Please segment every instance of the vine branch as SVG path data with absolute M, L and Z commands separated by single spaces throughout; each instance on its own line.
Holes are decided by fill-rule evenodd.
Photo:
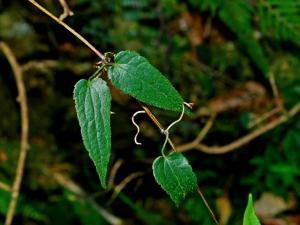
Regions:
M 197 192 L 201 198 L 208 210 L 211 215 L 212 218 L 217 225 L 220 225 L 214 213 L 211 208 L 206 199 L 201 191 L 199 186 L 197 186 Z M 216 115 L 214 113 L 212 116 L 206 124 L 202 131 L 199 134 L 196 139 L 200 141 L 204 138 L 207 133 L 212 125 Z M 162 131 L 164 131 L 164 129 L 160 123 L 157 119 L 147 107 L 143 105 L 141 105 L 144 110 L 146 113 L 158 128 Z M 179 151 L 175 149 L 175 146 L 171 139 L 169 137 L 167 132 L 166 138 L 172 148 L 173 151 L 175 152 L 179 152 Z M 183 113 L 180 117 L 180 121 L 182 119 Z
M 208 210 L 211 215 L 212 218 L 217 225 L 221 225 L 220 224 L 217 219 L 214 213 L 210 207 L 207 201 L 202 192 L 203 191 L 201 191 L 199 186 L 197 186 L 197 192 L 200 196 L 201 198 Z
M 12 69 L 14 75 L 18 93 L 17 101 L 18 101 L 20 106 L 21 126 L 20 150 L 16 172 L 15 178 L 11 190 L 11 197 L 7 212 L 5 221 L 5 225 L 11 225 L 14 214 L 18 197 L 23 175 L 24 171 L 26 157 L 29 144 L 28 143 L 28 133 L 29 127 L 28 110 L 26 94 L 25 86 L 23 80 L 23 76 L 21 67 L 18 63 L 16 58 L 9 46 L 3 42 L 0 42 L 0 47 L 2 51 L 7 59 Z
M 37 8 L 44 13 L 61 25 L 75 36 L 81 41 L 89 48 L 98 56 L 100 57 L 102 61 L 105 61 L 105 56 L 100 52 L 89 42 L 81 35 L 72 28 L 65 23 L 39 4 L 34 0 L 27 0 L 31 3 Z M 147 107 L 143 105 L 141 105 L 144 110 L 146 113 L 154 123 L 160 130 L 161 131 L 165 131 L 161 124 Z M 169 137 L 167 135 L 167 140 L 171 146 L 172 150 L 176 152 L 175 146 Z M 198 189 L 198 194 L 200 191 L 201 195 L 200 193 L 202 199 L 206 199 L 204 197 L 199 188 Z M 219 225 L 219 224 L 215 217 L 212 218 L 215 220 L 217 225 Z M 211 209 L 210 209 L 209 205 L 207 205 L 208 209 L 212 213 Z
M 72 28 L 61 20 L 46 9 L 34 0 L 27 0 L 31 3 L 38 9 L 47 15 L 52 19 L 62 26 L 70 32 L 75 36 L 89 48 L 99 57 L 101 58 L 101 60 L 105 61 L 105 56 L 99 51 L 88 41 L 85 38 Z
M 147 107 L 143 105 L 141 105 L 141 106 L 149 117 L 153 122 L 160 130 L 161 131 L 165 130 L 164 129 L 163 127 L 157 119 Z M 176 149 L 174 144 L 170 138 L 168 137 L 167 139 L 172 149 L 172 150 L 176 152 Z

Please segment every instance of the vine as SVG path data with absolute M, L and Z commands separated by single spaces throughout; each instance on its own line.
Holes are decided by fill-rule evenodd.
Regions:
M 63 7 L 64 12 L 59 19 L 35 1 L 33 0 L 27 0 L 40 10 L 73 34 L 97 55 L 101 59 L 97 64 L 97 69 L 94 74 L 87 79 L 82 79 L 77 82 L 74 88 L 74 96 L 75 106 L 83 140 L 84 145 L 91 159 L 95 165 L 102 187 L 106 189 L 107 185 L 106 178 L 111 151 L 111 132 L 110 128 L 111 102 L 111 97 L 110 90 L 105 80 L 101 78 L 102 73 L 106 73 L 113 86 L 139 101 L 143 110 L 135 113 L 132 117 L 133 124 L 137 127 L 138 131 L 134 139 L 136 144 L 142 144 L 136 140 L 140 129 L 134 120 L 135 116 L 140 113 L 146 113 L 153 122 L 160 130 L 165 137 L 160 156 L 155 159 L 152 166 L 154 178 L 157 182 L 170 196 L 177 206 L 190 192 L 197 192 L 204 202 L 216 224 L 219 224 L 218 220 L 203 195 L 197 183 L 197 179 L 187 159 L 176 148 L 169 136 L 170 129 L 176 124 L 180 122 L 185 114 L 189 114 L 188 108 L 192 108 L 192 103 L 186 103 L 181 96 L 168 80 L 145 58 L 136 52 L 126 50 L 115 54 L 108 52 L 103 54 L 81 35 L 72 28 L 62 21 L 66 16 L 73 14 L 64 1 L 59 1 Z M 12 212 L 9 212 L 10 218 L 6 225 L 9 225 L 11 222 L 19 190 L 26 156 L 28 127 L 26 97 L 21 86 L 17 86 L 20 94 L 22 121 L 25 121 L 22 130 L 22 135 L 20 153 L 20 160 L 23 162 L 18 164 L 16 179 L 12 189 Z M 180 117 L 169 125 L 165 130 L 159 121 L 144 104 L 149 105 L 166 110 L 181 112 Z M 255 225 L 260 224 L 254 212 L 252 204 L 252 198 L 250 194 L 244 217 L 244 224 Z M 213 115 L 210 121 L 196 139 L 194 143 L 199 144 L 206 134 L 212 125 L 215 115 Z M 164 151 L 168 142 L 173 151 L 167 153 Z M 128 181 L 140 175 L 138 174 L 128 178 Z M 16 76 L 17 84 L 22 83 Z M 118 190 L 122 190 L 122 184 Z

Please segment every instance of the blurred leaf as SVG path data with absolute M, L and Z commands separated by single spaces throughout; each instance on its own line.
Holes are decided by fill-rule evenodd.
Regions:
M 217 198 L 216 203 L 216 207 L 219 213 L 219 221 L 221 225 L 226 225 L 232 213 L 232 208 L 231 203 L 228 197 L 229 196 L 224 195 Z

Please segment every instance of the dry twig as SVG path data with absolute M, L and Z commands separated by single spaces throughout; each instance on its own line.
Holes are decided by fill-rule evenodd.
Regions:
M 273 96 L 276 100 L 277 99 L 280 97 L 279 93 L 275 80 L 274 74 L 272 71 L 269 75 L 269 79 L 271 86 L 273 94 Z
M 113 164 L 112 168 L 110 172 L 110 175 L 108 181 L 107 190 L 111 190 L 112 189 L 114 185 L 115 179 L 117 172 L 123 163 L 124 161 L 122 159 L 118 159 L 114 165 Z
M 262 126 L 250 133 L 230 143 L 223 146 L 209 146 L 199 143 L 194 143 L 192 142 L 188 147 L 182 148 L 184 147 L 179 147 L 176 149 L 181 149 L 177 151 L 181 152 L 188 151 L 188 150 L 195 149 L 208 154 L 223 154 L 234 150 L 239 148 L 253 140 L 263 134 L 275 128 L 283 123 L 300 112 L 300 103 L 298 103 L 291 109 L 284 114 L 279 117 L 271 122 Z M 187 144 L 184 145 L 187 146 Z
M 65 0 L 59 0 L 60 3 L 63 9 L 63 13 L 62 13 L 59 18 L 62 22 L 66 17 L 70 16 L 73 16 L 74 14 L 70 9 L 68 5 Z
M 22 65 L 22 72 L 24 73 L 31 70 L 40 70 L 42 71 L 48 69 L 50 67 L 54 67 L 58 66 L 59 63 L 55 60 L 51 60 L 50 59 L 46 60 L 36 60 L 30 61 Z
M 269 77 L 269 79 L 271 86 L 274 99 L 274 102 L 277 108 L 281 109 L 282 112 L 286 113 L 286 110 L 284 106 L 284 102 L 282 97 L 280 96 L 278 88 L 276 84 L 275 77 L 274 73 L 272 72 L 270 72 Z
M 0 189 L 5 190 L 3 191 L 11 192 L 11 187 L 8 185 L 2 182 L 0 182 Z
M 10 225 L 12 221 L 14 214 L 23 175 L 25 163 L 28 147 L 28 134 L 29 126 L 28 111 L 26 93 L 25 86 L 24 86 L 22 70 L 16 59 L 16 58 L 12 51 L 4 42 L 0 42 L 0 47 L 12 68 L 16 83 L 18 94 L 17 100 L 20 104 L 21 124 L 20 152 L 17 165 L 15 178 L 11 190 L 11 198 L 6 216 L 5 225 Z
M 110 199 L 109 204 L 111 204 L 118 195 L 126 186 L 126 185 L 134 179 L 143 175 L 145 173 L 141 172 L 134 172 L 136 173 L 132 173 L 122 180 L 123 181 L 119 183 L 121 184 L 119 184 L 114 188 L 114 192 Z
M 282 108 L 280 107 L 275 107 L 275 108 L 263 114 L 257 118 L 253 121 L 250 122 L 248 126 L 248 128 L 253 128 L 258 125 L 265 121 L 271 117 L 276 115 L 277 113 L 282 112 Z

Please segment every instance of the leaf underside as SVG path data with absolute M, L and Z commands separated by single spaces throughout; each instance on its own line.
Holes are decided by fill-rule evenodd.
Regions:
M 148 60 L 137 53 L 132 51 L 122 51 L 115 55 L 114 62 L 115 62 L 108 70 L 108 76 L 114 86 L 131 96 L 144 103 L 157 107 L 168 110 L 176 111 L 180 112 L 182 109 L 183 99 L 172 85 L 165 76 L 160 73 L 160 71 L 150 64 Z
M 97 172 L 99 176 L 102 187 L 106 188 L 106 174 L 110 156 L 111 142 L 110 115 L 111 98 L 109 89 L 107 86 L 105 81 L 99 78 L 88 81 L 83 79 L 77 82 L 74 89 L 74 97 L 76 110 L 84 145 L 96 167 Z
M 169 194 L 171 198 L 177 205 L 184 199 L 187 194 L 196 190 L 197 184 L 197 180 L 195 175 L 193 172 L 191 167 L 186 159 L 182 154 L 178 153 L 172 153 L 166 157 L 161 156 L 155 159 L 153 166 L 153 170 L 154 176 L 158 184 L 160 184 L 163 189 Z
M 255 216 L 255 212 L 253 206 L 252 196 L 250 193 L 249 196 L 247 206 L 244 214 L 243 225 L 261 225 L 256 215 Z

